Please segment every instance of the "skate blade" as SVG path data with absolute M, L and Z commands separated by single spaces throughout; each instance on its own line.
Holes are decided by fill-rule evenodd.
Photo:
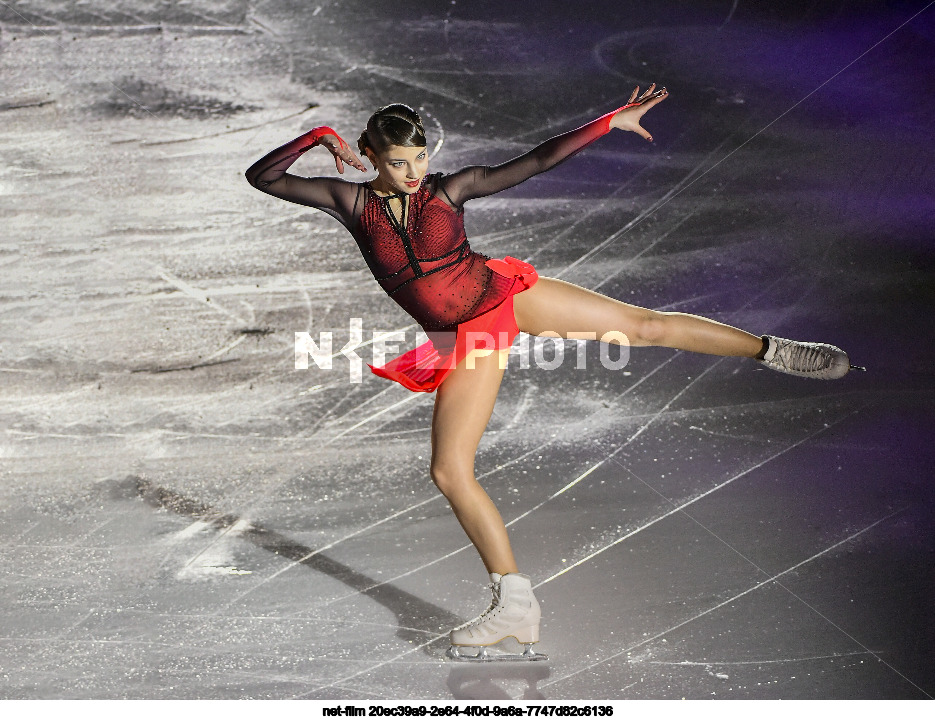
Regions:
M 546 655 L 532 651 L 532 644 L 525 644 L 523 653 L 490 653 L 487 647 L 469 647 L 450 646 L 445 655 L 450 659 L 461 662 L 503 662 L 508 661 L 515 662 L 538 661 L 546 661 L 550 658 Z M 477 652 L 473 654 L 461 652 L 463 648 L 478 648 Z
M 853 365 L 850 365 L 850 370 L 858 370 L 866 372 L 867 371 L 866 367 L 857 366 Z

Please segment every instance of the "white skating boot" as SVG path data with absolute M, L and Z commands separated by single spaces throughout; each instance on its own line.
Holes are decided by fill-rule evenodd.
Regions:
M 757 361 L 774 370 L 798 376 L 824 380 L 841 378 L 852 368 L 865 369 L 850 365 L 848 356 L 844 351 L 834 346 L 827 344 L 801 342 L 770 336 L 763 336 L 769 342 L 769 347 L 762 360 Z
M 502 575 L 490 573 L 493 600 L 489 608 L 476 619 L 450 633 L 451 646 L 447 654 L 451 659 L 471 661 L 530 660 L 547 660 L 547 656 L 533 652 L 531 646 L 539 641 L 540 608 L 532 590 L 530 578 L 524 574 L 514 573 Z M 488 647 L 498 644 L 510 636 L 525 647 L 523 653 L 488 653 Z M 463 654 L 460 649 L 471 647 L 479 649 L 476 654 Z

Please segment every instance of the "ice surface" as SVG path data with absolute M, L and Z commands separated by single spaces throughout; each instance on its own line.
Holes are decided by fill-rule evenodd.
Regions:
M 933 497 L 932 252 L 933 204 L 932 94 L 913 90 L 933 73 L 933 15 L 900 3 L 829 12 L 798 2 L 762 12 L 745 3 L 400 3 L 202 2 L 30 2 L 0 4 L 0 269 L 0 423 L 1 697 L 6 698 L 924 698 L 933 695 Z M 666 84 L 672 97 L 645 119 L 656 143 L 613 134 L 544 176 L 467 207 L 468 233 L 477 251 L 526 259 L 540 271 L 641 306 L 706 315 L 756 332 L 836 343 L 870 370 L 827 385 L 771 373 L 746 361 L 635 347 L 624 372 L 602 369 L 595 344 L 585 347 L 586 370 L 575 368 L 573 342 L 556 370 L 529 368 L 514 354 L 477 459 L 477 474 L 506 519 L 521 568 L 538 583 L 546 664 L 483 666 L 446 662 L 447 632 L 486 606 L 485 570 L 428 476 L 432 396 L 413 394 L 367 373 L 354 385 L 341 355 L 330 370 L 293 368 L 293 333 L 331 331 L 340 349 L 356 316 L 366 332 L 416 328 L 373 282 L 351 238 L 329 216 L 255 192 L 242 172 L 263 153 L 315 125 L 330 124 L 353 140 L 374 108 L 399 99 L 423 110 L 439 170 L 502 160 L 623 103 L 634 85 Z M 295 168 L 305 174 L 333 173 L 328 155 L 312 153 Z

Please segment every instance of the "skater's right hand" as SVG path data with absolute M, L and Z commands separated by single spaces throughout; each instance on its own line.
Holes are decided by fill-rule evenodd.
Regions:
M 333 154 L 337 171 L 342 174 L 344 173 L 344 162 L 363 172 L 367 172 L 367 168 L 363 164 L 357 156 L 343 140 L 337 136 L 332 134 L 327 134 L 320 137 L 318 142 L 325 147 Z

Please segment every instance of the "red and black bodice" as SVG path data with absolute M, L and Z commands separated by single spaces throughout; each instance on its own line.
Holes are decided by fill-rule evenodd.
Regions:
M 362 254 L 375 278 L 388 295 L 428 331 L 448 329 L 494 307 L 506 298 L 514 280 L 493 272 L 484 264 L 489 257 L 472 251 L 465 232 L 462 209 L 457 211 L 443 197 L 444 191 L 439 185 L 441 174 L 427 176 L 417 193 L 379 196 L 368 183 L 363 185 L 362 208 L 359 219 L 352 232 Z M 389 202 L 395 198 L 402 202 L 404 225 L 393 211 Z

